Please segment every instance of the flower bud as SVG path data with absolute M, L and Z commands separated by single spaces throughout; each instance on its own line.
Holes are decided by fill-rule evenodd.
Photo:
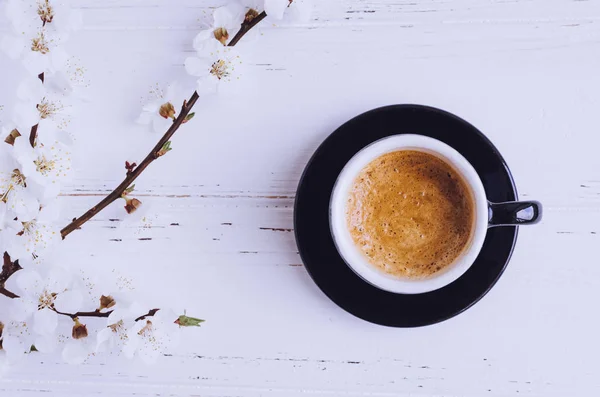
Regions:
M 259 14 L 255 9 L 250 8 L 246 13 L 245 16 L 245 23 L 249 23 L 256 18 Z
M 225 46 L 229 37 L 229 35 L 226 29 L 222 27 L 217 27 L 213 32 L 215 38 Z
M 80 339 L 84 338 L 88 336 L 88 332 L 87 327 L 85 324 L 80 323 L 79 319 L 75 317 L 74 321 L 75 323 L 72 330 L 72 337 L 77 340 Z
M 124 207 L 128 214 L 132 214 L 134 212 L 142 205 L 141 201 L 135 198 L 125 198 L 126 202 L 126 204 Z
M 17 129 L 13 129 L 5 139 L 4 142 L 10 145 L 14 145 L 16 138 L 17 138 L 21 135 Z
M 157 158 L 162 156 L 172 150 L 171 145 L 171 141 L 167 141 L 162 147 L 156 154 L 156 156 Z
M 192 317 L 189 317 L 185 315 L 180 315 L 178 319 L 176 321 L 175 319 L 175 324 L 179 324 L 178 325 L 183 327 L 196 326 L 201 326 L 199 325 L 205 321 L 205 320 L 200 319 Z
M 174 119 L 175 117 L 175 109 L 173 105 L 169 102 L 167 102 L 160 107 L 159 111 L 159 115 L 164 118 L 166 119 L 170 118 Z
M 99 310 L 108 309 L 114 306 L 115 306 L 116 302 L 112 296 L 106 296 L 102 295 L 100 298 L 100 303 Z

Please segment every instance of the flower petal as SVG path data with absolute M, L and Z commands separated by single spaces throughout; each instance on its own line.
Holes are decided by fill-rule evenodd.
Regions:
M 18 322 L 25 322 L 33 313 L 37 311 L 37 303 L 30 299 L 17 298 L 12 300 L 10 308 L 11 319 Z
M 265 6 L 264 4 L 265 11 L 267 15 L 278 20 L 282 19 L 285 12 L 289 4 L 289 0 L 265 0 Z
M 32 297 L 36 298 L 44 291 L 45 284 L 41 276 L 37 271 L 24 269 L 17 273 L 16 278 L 16 284 L 20 291 L 22 296 Z
M 217 92 L 218 84 L 218 80 L 214 77 L 209 75 L 203 78 L 197 79 L 197 85 L 196 89 L 199 95 L 205 95 L 205 96 L 214 94 Z
M 40 114 L 36 107 L 36 103 L 29 101 L 20 101 L 15 104 L 13 111 L 14 122 L 17 126 L 18 130 L 21 132 L 22 136 L 28 136 L 31 129 L 33 125 L 37 124 L 40 119 Z
M 107 327 L 99 331 L 96 336 L 96 352 L 104 352 L 111 349 L 113 337 L 117 334 L 109 328 Z
M 26 189 L 15 190 L 17 198 L 11 200 L 12 204 L 12 209 L 18 218 L 22 222 L 28 222 L 34 219 L 37 215 L 39 211 L 39 203 L 37 199 Z
M 58 345 L 58 340 L 56 335 L 50 334 L 48 335 L 39 335 L 34 339 L 34 345 L 37 350 L 42 353 L 51 353 L 55 351 Z
M 49 272 L 47 279 L 47 285 L 50 291 L 54 293 L 62 293 L 68 288 L 71 281 L 71 275 L 68 271 L 61 267 L 55 265 Z
M 84 362 L 87 358 L 89 354 L 84 344 L 78 341 L 73 341 L 68 343 L 63 350 L 62 357 L 65 362 L 69 364 L 80 364 Z
M 33 331 L 38 334 L 43 335 L 49 335 L 53 334 L 57 327 L 58 323 L 58 314 L 55 312 L 47 308 L 43 308 L 43 309 L 36 311 L 33 316 Z
M 7 54 L 8 57 L 14 60 L 18 59 L 21 55 L 26 46 L 24 39 L 14 36 L 4 36 L 0 41 L 0 49 Z
M 206 58 L 188 57 L 185 61 L 184 65 L 187 73 L 193 76 L 208 76 L 210 73 L 210 69 L 212 65 L 213 61 Z
M 59 201 L 55 200 L 50 203 L 43 206 L 40 211 L 37 217 L 38 222 L 51 223 L 59 219 L 60 213 L 60 206 Z
M 244 8 L 240 3 L 236 2 L 232 2 L 224 6 L 220 7 L 215 10 L 213 14 L 213 25 L 215 28 L 222 27 L 226 28 L 229 32 L 231 39 L 233 31 L 229 31 L 242 23 Z
M 69 313 L 76 313 L 82 308 L 83 298 L 80 292 L 76 290 L 70 290 L 58 294 L 54 302 L 55 306 L 58 311 Z
M 2 342 L 2 346 L 8 357 L 7 357 L 10 362 L 18 362 L 26 357 L 25 353 L 29 352 L 30 346 L 27 346 L 24 340 L 14 335 L 4 335 Z
M 49 69 L 50 63 L 50 57 L 41 53 L 37 51 L 26 51 L 22 61 L 24 66 L 26 70 L 34 76 L 37 76 L 41 73 Z
M 39 103 L 39 102 L 44 95 L 45 91 L 42 81 L 37 77 L 29 76 L 22 81 L 19 85 L 17 89 L 17 94 L 18 98 L 24 101 L 35 101 L 35 103 Z
M 153 114 L 149 112 L 145 111 L 144 110 L 136 120 L 136 123 L 144 125 L 147 125 L 151 123 L 152 122 Z
M 153 131 L 160 134 L 165 133 L 168 129 L 173 123 L 173 119 L 166 119 L 160 116 L 156 115 L 153 119 Z
M 69 56 L 67 52 L 61 47 L 54 47 L 50 53 L 50 62 L 53 72 L 64 70 L 67 64 Z
M 313 9 L 313 3 L 309 0 L 294 0 L 290 7 L 289 13 L 290 15 L 290 19 L 296 22 L 304 23 L 308 23 L 312 15 Z
M 126 358 L 130 359 L 134 358 L 137 351 L 141 342 L 140 338 L 136 335 L 134 336 L 128 336 L 127 340 L 123 346 L 122 351 L 124 355 Z
M 196 51 L 201 51 L 204 47 L 206 44 L 208 40 L 210 40 L 214 39 L 214 34 L 212 29 L 206 29 L 208 30 L 203 30 L 198 33 L 195 37 L 193 41 L 193 46 Z
M 0 201 L 0 230 L 3 229 L 6 216 L 7 212 L 7 204 L 2 201 Z

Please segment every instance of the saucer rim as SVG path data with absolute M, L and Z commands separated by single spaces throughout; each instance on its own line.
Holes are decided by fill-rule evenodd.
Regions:
M 296 192 L 293 217 L 295 239 L 300 257 L 308 273 L 320 290 L 333 302 L 342 309 L 354 316 L 369 322 L 385 326 L 403 328 L 418 327 L 430 325 L 445 321 L 462 313 L 480 301 L 495 285 L 501 277 L 509 263 L 515 248 L 518 235 L 518 227 L 511 227 L 513 231 L 510 246 L 502 249 L 506 259 L 498 272 L 481 293 L 464 306 L 446 315 L 434 316 L 429 321 L 412 321 L 408 319 L 404 322 L 373 316 L 365 315 L 363 311 L 359 314 L 350 307 L 337 299 L 328 289 L 323 287 L 320 281 L 321 277 L 316 275 L 308 259 L 300 242 L 301 238 L 298 226 L 300 200 L 304 196 L 303 191 L 308 173 L 327 146 L 346 129 L 353 128 L 353 124 L 359 122 L 364 118 L 371 117 L 382 112 L 412 112 L 434 113 L 457 121 L 464 129 L 477 134 L 484 144 L 492 151 L 508 182 L 503 188 L 506 194 L 518 201 L 518 194 L 512 173 L 505 160 L 494 145 L 481 131 L 465 120 L 453 114 L 441 109 L 429 106 L 417 104 L 398 104 L 385 106 L 373 109 L 358 115 L 344 123 L 325 138 L 315 151 L 307 163 L 300 178 Z M 397 296 L 420 296 L 430 294 L 430 292 L 419 294 L 402 294 L 385 291 L 373 286 L 359 276 L 355 275 L 361 282 L 369 285 L 380 292 Z M 341 261 L 351 270 L 333 243 L 333 249 Z M 464 153 L 453 144 L 441 140 L 466 157 Z M 333 187 L 327 190 L 325 200 L 329 202 Z M 384 135 L 386 136 L 407 134 L 409 132 L 399 133 L 395 132 Z M 414 131 L 409 133 L 431 137 L 430 135 Z M 325 228 L 330 232 L 329 216 Z M 351 154 L 350 158 L 365 146 L 359 148 Z M 486 239 L 482 251 L 486 244 L 493 245 Z M 479 258 L 477 258 L 471 267 L 475 267 Z M 474 167 L 479 174 L 479 168 L 473 163 Z M 487 187 L 486 181 L 482 179 L 483 185 Z M 444 290 L 447 286 L 432 292 Z M 375 138 L 370 143 L 374 142 L 381 138 Z

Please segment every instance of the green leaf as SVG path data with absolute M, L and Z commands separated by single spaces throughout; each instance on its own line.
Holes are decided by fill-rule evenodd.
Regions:
M 135 185 L 136 184 L 132 184 L 131 186 L 126 189 L 125 189 L 124 193 L 125 195 L 129 194 L 134 191 Z
M 189 113 L 185 118 L 185 122 L 186 122 L 192 119 L 193 117 L 194 119 L 195 113 L 196 112 L 191 112 L 193 113 Z
M 200 318 L 189 317 L 185 315 L 180 315 L 178 319 L 174 322 L 177 324 L 184 327 L 197 326 L 201 326 L 199 325 L 205 321 L 206 320 L 198 319 Z

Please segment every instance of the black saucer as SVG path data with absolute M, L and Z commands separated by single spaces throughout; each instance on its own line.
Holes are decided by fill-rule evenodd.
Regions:
M 489 229 L 482 249 L 475 262 L 465 274 L 451 284 L 435 291 L 419 294 L 397 294 L 378 289 L 355 274 L 346 264 L 337 251 L 331 236 L 329 222 L 329 203 L 334 184 L 343 167 L 360 149 L 373 142 L 387 136 L 399 134 L 419 134 L 435 138 L 455 148 L 474 166 L 483 182 L 488 199 L 493 202 L 512 201 L 517 200 L 516 188 L 507 165 L 493 144 L 477 129 L 465 121 L 445 111 L 420 105 L 394 105 L 369 111 L 347 122 L 330 135 L 319 147 L 307 165 L 300 182 L 296 197 L 294 215 L 295 235 L 301 257 L 312 278 L 323 292 L 340 307 L 359 318 L 378 324 L 397 327 L 412 327 L 428 325 L 449 319 L 473 305 L 489 291 L 500 277 L 508 263 L 517 239 L 517 227 L 499 227 Z

